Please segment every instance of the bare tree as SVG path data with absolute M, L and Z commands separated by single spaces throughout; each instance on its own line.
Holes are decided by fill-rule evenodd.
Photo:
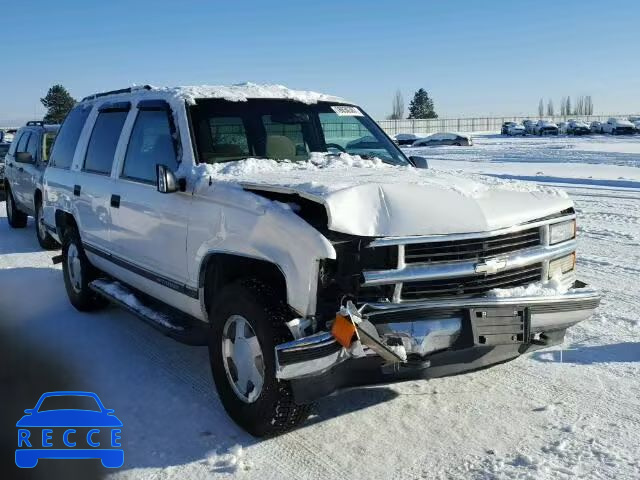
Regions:
M 567 114 L 566 109 L 566 97 L 562 97 L 560 104 L 560 115 L 564 117 L 566 117 Z
M 553 117 L 555 114 L 553 102 L 550 98 L 548 101 L 547 108 L 547 115 L 551 117 Z
M 544 116 L 544 103 L 543 98 L 540 98 L 539 104 L 538 107 L 538 114 L 540 118 Z
M 566 108 L 565 106 L 566 111 L 566 115 L 570 116 L 571 115 L 573 114 L 572 110 L 571 99 L 569 95 L 566 99 Z
M 592 97 L 588 94 L 585 98 L 585 114 L 588 115 L 593 115 L 593 110 L 594 112 Z
M 576 101 L 576 105 L 575 110 L 576 115 L 584 115 L 584 96 L 579 96 Z
M 401 91 L 398 89 L 395 93 L 392 104 L 392 112 L 388 119 L 396 120 L 404 118 L 404 109 L 405 111 L 404 100 Z

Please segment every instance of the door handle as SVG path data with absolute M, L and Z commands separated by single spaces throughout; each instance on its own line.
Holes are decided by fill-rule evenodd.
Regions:
M 74 190 L 73 192 L 74 196 L 80 196 L 81 190 L 81 186 L 79 185 L 74 185 Z
M 115 208 L 119 208 L 120 204 L 120 196 L 118 195 L 113 195 L 112 194 L 110 203 L 111 207 Z

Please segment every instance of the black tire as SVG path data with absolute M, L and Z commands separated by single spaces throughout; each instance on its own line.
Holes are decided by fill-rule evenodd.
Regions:
M 42 222 L 41 216 L 42 212 L 42 205 L 40 200 L 37 200 L 35 206 L 36 235 L 39 243 L 42 248 L 46 250 L 53 250 L 59 248 L 59 245 L 47 231 Z
M 278 344 L 294 339 L 284 322 L 289 318 L 288 311 L 285 304 L 271 288 L 256 279 L 246 279 L 230 285 L 210 300 L 210 317 L 211 331 L 209 337 L 209 353 L 212 372 L 219 396 L 226 411 L 234 421 L 252 435 L 259 437 L 268 437 L 283 433 L 294 428 L 306 419 L 310 413 L 311 405 L 297 405 L 294 401 L 289 382 L 275 379 L 275 358 L 274 347 Z M 264 378 L 262 387 L 257 397 L 249 403 L 237 394 L 227 372 L 223 358 L 223 344 L 225 324 L 233 316 L 240 316 L 244 318 L 255 334 L 260 346 Z
M 27 215 L 17 209 L 11 190 L 7 188 L 6 195 L 6 204 L 7 218 L 9 225 L 13 228 L 24 228 L 27 224 Z
M 62 247 L 63 267 L 63 274 L 66 291 L 71 304 L 79 311 L 94 311 L 105 307 L 108 303 L 108 301 L 94 292 L 89 288 L 89 283 L 98 277 L 100 273 L 89 262 L 84 252 L 78 231 L 75 227 L 68 227 L 64 234 Z M 77 259 L 77 263 L 74 268 L 71 264 L 75 263 L 73 259 Z

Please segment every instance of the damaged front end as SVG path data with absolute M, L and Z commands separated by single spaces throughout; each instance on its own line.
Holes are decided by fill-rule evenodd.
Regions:
M 600 295 L 575 278 L 575 227 L 567 224 L 576 220 L 572 210 L 507 229 L 477 234 L 377 239 L 369 242 L 341 240 L 334 243 L 340 262 L 320 266 L 318 313 L 314 323 L 320 331 L 310 335 L 308 330 L 300 329 L 295 340 L 276 346 L 276 378 L 290 381 L 297 403 L 306 403 L 344 388 L 414 379 L 447 376 L 484 368 L 514 359 L 524 353 L 562 343 L 568 327 L 588 318 L 599 304 Z M 329 318 L 330 304 L 343 306 Z M 502 289 L 503 295 L 494 295 L 495 289 Z

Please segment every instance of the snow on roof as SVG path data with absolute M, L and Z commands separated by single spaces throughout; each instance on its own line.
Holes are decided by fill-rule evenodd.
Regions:
M 157 97 L 158 93 L 169 99 L 183 100 L 190 104 L 194 104 L 197 99 L 212 98 L 238 102 L 254 99 L 276 99 L 297 101 L 307 104 L 313 104 L 323 101 L 346 103 L 352 103 L 338 97 L 312 91 L 294 90 L 281 85 L 258 84 L 248 82 L 248 83 L 229 85 L 209 85 L 166 87 L 144 86 L 132 86 L 129 92 L 125 91 L 115 92 L 98 98 L 106 98 L 116 96 L 138 96 L 145 97 L 153 95 Z M 95 97 L 87 97 L 87 100 L 93 100 Z

